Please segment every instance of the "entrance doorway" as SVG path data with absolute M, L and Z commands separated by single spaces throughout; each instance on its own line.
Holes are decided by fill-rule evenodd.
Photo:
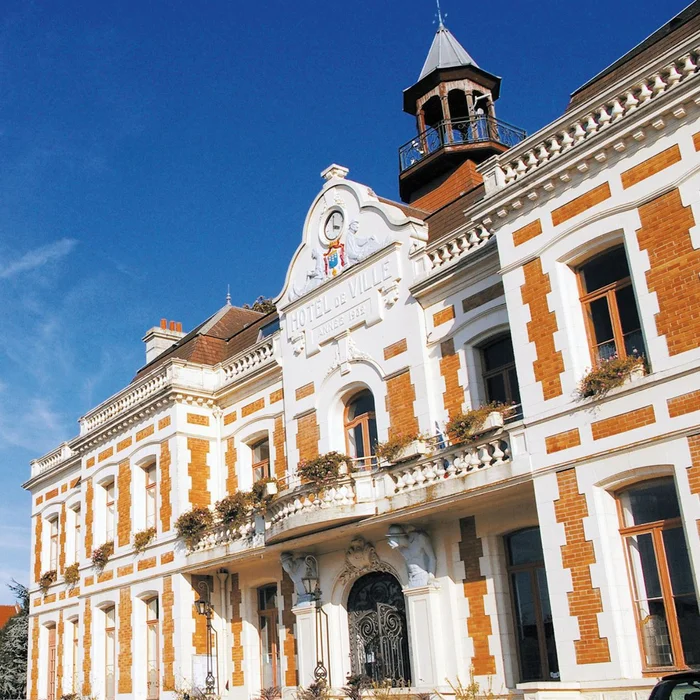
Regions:
M 374 572 L 361 577 L 354 584 L 350 592 L 347 606 L 349 623 L 352 674 L 364 675 L 377 682 L 389 680 L 393 685 L 410 686 L 411 679 L 405 606 L 405 601 L 400 583 L 393 575 L 383 572 Z

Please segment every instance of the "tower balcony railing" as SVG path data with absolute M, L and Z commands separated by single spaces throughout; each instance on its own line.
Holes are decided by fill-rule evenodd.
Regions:
M 399 148 L 400 171 L 404 172 L 431 154 L 446 146 L 475 144 L 487 142 L 495 142 L 507 147 L 511 147 L 516 145 L 526 138 L 526 132 L 519 128 L 487 115 L 440 121 L 435 127 L 430 127 Z

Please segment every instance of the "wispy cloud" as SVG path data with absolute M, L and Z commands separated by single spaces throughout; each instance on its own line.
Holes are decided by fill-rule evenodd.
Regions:
M 42 267 L 50 262 L 64 257 L 70 253 L 77 243 L 76 239 L 64 238 L 58 241 L 36 248 L 27 252 L 17 259 L 4 266 L 0 266 L 0 279 L 6 279 L 14 277 L 22 273 Z

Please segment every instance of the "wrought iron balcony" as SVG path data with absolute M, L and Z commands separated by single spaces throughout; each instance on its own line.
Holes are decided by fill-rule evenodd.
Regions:
M 511 148 L 526 138 L 526 131 L 484 114 L 479 116 L 441 121 L 434 127 L 430 127 L 407 143 L 399 148 L 400 169 L 402 173 L 433 153 L 444 147 L 468 145 L 491 142 L 500 144 Z

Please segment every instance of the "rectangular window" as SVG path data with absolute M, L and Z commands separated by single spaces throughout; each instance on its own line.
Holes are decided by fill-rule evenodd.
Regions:
M 58 570 L 57 569 L 59 538 L 59 533 L 58 529 L 59 527 L 58 518 L 54 518 L 49 521 L 50 527 L 50 536 L 49 559 L 49 569 L 54 571 Z
M 510 335 L 506 335 L 490 341 L 481 347 L 481 352 L 483 371 L 483 377 L 487 402 L 496 402 L 508 405 L 513 404 L 520 406 L 520 397 L 518 380 L 516 372 L 514 354 Z M 521 417 L 519 409 L 515 412 Z
M 114 541 L 115 514 L 115 487 L 114 482 L 109 482 L 105 487 L 106 504 L 105 515 L 105 542 Z
M 57 627 L 53 626 L 48 629 L 49 640 L 48 641 L 48 648 L 49 652 L 48 657 L 48 673 L 47 700 L 55 700 L 56 696 L 56 681 L 57 659 L 57 651 L 56 628 Z
M 261 671 L 262 688 L 280 687 L 280 669 L 278 643 L 277 584 L 272 584 L 258 589 L 258 606 L 262 664 Z
M 73 693 L 77 694 L 79 686 L 79 669 L 78 665 L 79 651 L 79 622 L 76 618 L 72 625 L 72 690 Z
M 645 349 L 639 316 L 624 246 L 618 246 L 593 257 L 581 266 L 578 271 L 581 296 L 580 300 L 584 310 L 587 333 L 593 362 L 596 365 L 615 356 L 622 357 L 633 355 L 645 356 Z
M 154 700 L 159 697 L 159 606 L 157 597 L 146 602 L 146 661 L 147 683 L 147 700 Z
M 156 501 L 157 497 L 156 482 L 156 465 L 154 464 L 145 469 L 145 475 L 146 517 L 145 528 L 156 528 Z
M 80 558 L 80 553 L 82 544 L 81 539 L 81 510 L 78 506 L 74 511 L 74 562 L 79 562 Z
M 115 608 L 111 607 L 104 610 L 105 620 L 105 696 L 107 700 L 114 700 L 115 696 L 116 645 L 115 642 Z
M 270 476 L 269 449 L 269 439 L 266 438 L 254 444 L 251 448 L 252 452 L 252 462 L 253 480 L 254 482 Z
M 619 496 L 621 526 L 632 583 L 635 610 L 645 670 L 681 669 L 700 664 L 700 617 L 691 567 L 673 478 L 664 478 L 641 483 L 622 492 Z

